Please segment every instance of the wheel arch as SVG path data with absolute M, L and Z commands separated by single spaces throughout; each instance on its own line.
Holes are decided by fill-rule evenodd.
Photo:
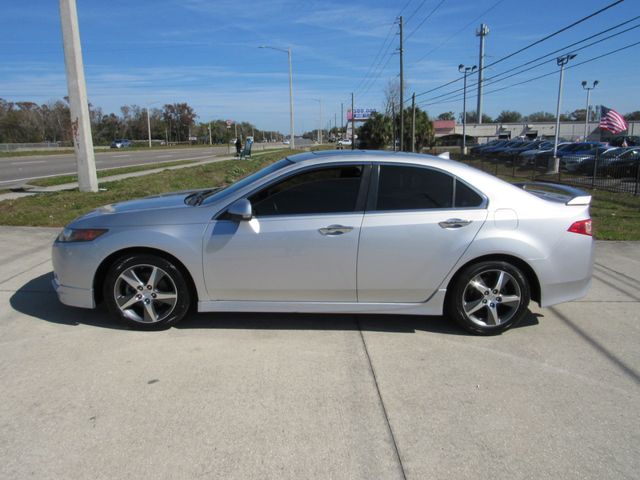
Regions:
M 531 266 L 525 261 L 512 255 L 506 254 L 489 254 L 472 259 L 459 267 L 449 281 L 446 288 L 447 296 L 445 302 L 448 303 L 448 297 L 454 285 L 462 271 L 471 265 L 486 261 L 504 261 L 512 264 L 520 269 L 523 273 L 528 281 L 531 292 L 531 299 L 540 304 L 541 300 L 541 292 L 540 283 L 537 275 Z
M 94 276 L 93 283 L 94 299 L 96 304 L 102 303 L 103 297 L 103 286 L 108 271 L 111 266 L 117 259 L 127 255 L 140 254 L 146 254 L 155 255 L 173 263 L 179 268 L 187 281 L 189 290 L 193 297 L 192 307 L 198 303 L 198 292 L 195 283 L 191 274 L 182 261 L 173 255 L 165 251 L 159 249 L 148 247 L 129 247 L 114 252 L 105 258 L 98 267 Z

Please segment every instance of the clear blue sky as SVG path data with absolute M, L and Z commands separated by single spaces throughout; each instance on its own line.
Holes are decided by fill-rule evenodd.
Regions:
M 251 121 L 261 128 L 288 131 L 288 78 L 286 53 L 256 48 L 263 44 L 293 48 L 296 131 L 310 130 L 318 126 L 318 99 L 322 98 L 325 124 L 337 114 L 340 123 L 340 102 L 350 102 L 350 92 L 356 90 L 356 107 L 382 108 L 384 86 L 398 74 L 398 56 L 384 57 L 378 68 L 371 66 L 386 37 L 398 46 L 393 21 L 401 11 L 406 20 L 405 72 L 408 92 L 421 92 L 458 77 L 457 65 L 478 63 L 478 39 L 473 33 L 482 20 L 492 29 L 485 44 L 488 64 L 606 5 L 613 0 L 501 0 L 405 0 L 391 1 L 369 0 L 336 1 L 294 0 L 247 1 L 243 0 L 78 0 L 78 7 L 89 101 L 110 113 L 125 104 L 160 104 L 186 101 L 194 107 L 201 121 L 219 118 Z M 58 6 L 56 0 L 34 0 L 27 2 L 4 2 L 0 19 L 0 97 L 13 101 L 31 100 L 41 103 L 67 95 Z M 640 44 L 624 51 L 566 71 L 563 112 L 583 108 L 586 98 L 579 81 L 599 79 L 600 84 L 592 95 L 592 104 L 604 104 L 624 113 L 640 109 Z M 564 33 L 486 70 L 488 77 L 640 15 L 640 0 L 628 0 L 608 11 Z M 527 113 L 542 110 L 555 112 L 558 75 L 486 96 L 484 112 L 494 116 L 506 108 Z M 574 64 L 640 40 L 640 28 L 580 51 Z M 557 69 L 554 62 L 488 87 L 486 91 L 505 86 Z M 461 100 L 425 107 L 432 116 L 448 110 L 461 112 Z M 427 99 L 458 87 L 459 83 L 420 98 Z M 372 70 L 376 81 L 362 84 L 365 75 Z M 475 110 L 475 100 L 471 97 L 468 109 Z M 640 24 L 639 19 L 623 28 Z

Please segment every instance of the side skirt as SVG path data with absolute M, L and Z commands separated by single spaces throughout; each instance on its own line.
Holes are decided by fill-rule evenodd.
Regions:
M 442 315 L 446 290 L 442 289 L 437 291 L 426 303 L 367 303 L 345 302 L 288 302 L 266 301 L 198 301 L 198 312 L 269 312 L 292 313 L 353 313 L 423 315 Z

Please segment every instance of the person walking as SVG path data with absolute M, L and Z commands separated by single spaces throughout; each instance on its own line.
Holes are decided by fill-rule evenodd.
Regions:
M 239 157 L 240 157 L 241 152 L 242 148 L 242 142 L 240 137 L 239 136 L 236 140 L 235 144 L 236 150 L 236 156 Z

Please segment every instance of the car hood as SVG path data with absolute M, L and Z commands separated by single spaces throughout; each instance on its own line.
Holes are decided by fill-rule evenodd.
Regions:
M 188 196 L 200 190 L 171 193 L 138 199 L 102 206 L 75 220 L 69 226 L 73 228 L 92 228 L 116 226 L 170 225 L 194 223 L 206 223 L 211 219 L 213 206 L 206 207 L 190 205 L 184 202 Z

